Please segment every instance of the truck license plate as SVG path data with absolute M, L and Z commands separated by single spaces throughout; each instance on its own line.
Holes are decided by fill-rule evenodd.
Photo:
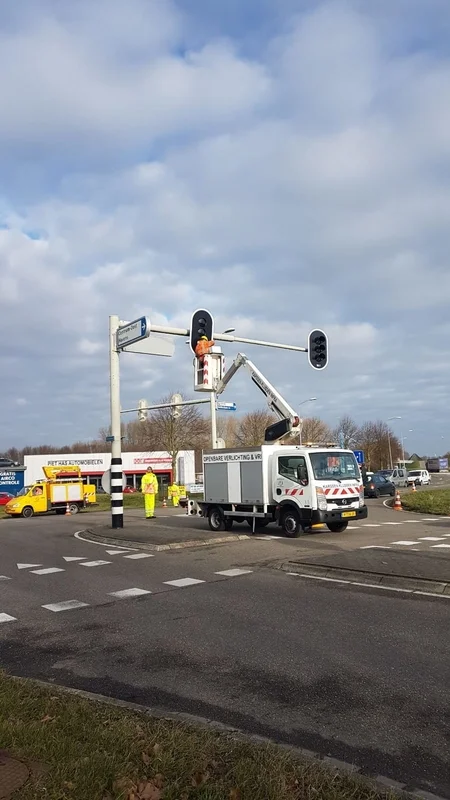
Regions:
M 347 512 L 343 512 L 341 516 L 346 518 L 351 517 L 356 517 L 356 511 L 349 511 Z

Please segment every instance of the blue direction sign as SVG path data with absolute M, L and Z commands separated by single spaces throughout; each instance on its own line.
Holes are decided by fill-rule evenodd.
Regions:
M 118 328 L 116 336 L 117 348 L 122 348 L 146 338 L 150 335 L 151 329 L 149 320 L 145 317 L 142 317 Z
M 364 462 L 364 452 L 361 450 L 355 450 L 354 453 L 358 464 L 362 465 Z
M 232 402 L 217 402 L 217 410 L 222 411 L 236 411 L 237 407 L 236 403 Z

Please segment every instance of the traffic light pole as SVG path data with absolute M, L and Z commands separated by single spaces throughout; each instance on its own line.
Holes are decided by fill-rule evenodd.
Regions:
M 281 349 L 299 352 L 308 352 L 308 348 L 298 346 L 253 339 L 238 337 L 229 334 L 221 333 L 214 333 L 214 340 L 223 342 L 234 343 L 234 342 Z M 190 330 L 185 328 L 177 328 L 166 326 L 155 325 L 151 322 L 151 331 L 156 333 L 167 334 L 167 335 L 189 337 L 190 335 Z
M 210 403 L 211 425 L 211 443 L 212 449 L 217 449 L 217 412 L 216 401 L 217 399 L 215 390 L 210 393 Z

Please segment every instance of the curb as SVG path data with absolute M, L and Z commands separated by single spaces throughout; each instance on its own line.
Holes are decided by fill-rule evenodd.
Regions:
M 404 800 L 450 800 L 450 797 L 445 798 L 415 787 L 409 784 L 397 781 L 387 776 L 375 775 L 365 772 L 357 765 L 339 760 L 323 754 L 254 734 L 249 734 L 242 730 L 210 719 L 182 712 L 170 712 L 156 708 L 152 708 L 139 704 L 56 684 L 50 683 L 36 679 L 28 679 L 18 678 L 50 691 L 57 691 L 109 706 L 140 713 L 146 716 L 171 722 L 177 722 L 230 736 L 262 746 L 274 746 L 288 753 L 295 758 L 317 761 L 328 769 L 358 775 L 364 780 L 373 784 L 376 790 L 383 793 L 394 791 Z
M 365 571 L 348 568 L 313 565 L 296 561 L 284 563 L 278 568 L 285 572 L 291 572 L 295 569 L 301 569 L 303 574 L 324 578 L 339 580 L 350 583 L 366 584 L 372 586 L 400 588 L 406 591 L 423 593 L 450 597 L 450 583 L 427 579 L 413 578 L 396 574 L 387 576 L 383 573 Z
M 193 540 L 186 542 L 169 542 L 166 544 L 157 544 L 145 543 L 111 537 L 105 537 L 88 528 L 76 532 L 81 535 L 84 534 L 87 541 L 115 546 L 120 546 L 147 551 L 163 551 L 202 547 L 229 542 L 233 542 L 251 539 L 251 536 L 243 534 L 232 534 L 225 536 L 212 539 L 200 540 Z

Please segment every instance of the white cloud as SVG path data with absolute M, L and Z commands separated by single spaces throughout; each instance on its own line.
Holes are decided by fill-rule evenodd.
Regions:
M 369 10 L 365 2 L 322 2 L 301 14 L 285 11 L 268 41 L 266 33 L 248 54 L 248 32 L 212 39 L 196 31 L 195 7 L 188 18 L 173 2 L 116 1 L 58 5 L 37 0 L 0 33 L 1 102 L 2 110 L 0 173 L 5 194 L 0 200 L 0 315 L 8 343 L 0 352 L 3 381 L 0 432 L 3 446 L 53 436 L 70 421 L 74 438 L 92 436 L 108 419 L 107 315 L 132 319 L 146 312 L 154 322 L 186 327 L 195 307 L 211 308 L 220 330 L 233 326 L 241 336 L 303 344 L 311 327 L 324 326 L 330 337 L 330 365 L 323 375 L 309 369 L 305 355 L 241 346 L 278 386 L 286 386 L 291 404 L 317 395 L 314 411 L 332 422 L 344 412 L 363 418 L 403 415 L 415 432 L 414 449 L 437 449 L 447 416 L 449 337 L 447 307 L 450 299 L 449 224 L 450 59 L 439 37 L 450 15 L 436 0 L 410 3 L 407 23 L 384 2 Z M 180 338 L 174 359 L 122 356 L 122 403 L 130 408 L 144 391 L 150 402 L 177 388 L 192 393 L 191 353 Z M 244 411 L 260 403 L 260 396 L 241 375 L 227 393 Z M 415 35 L 426 19 L 427 47 L 420 52 Z M 36 417 L 16 402 L 25 396 Z M 226 346 L 227 363 L 239 348 Z

